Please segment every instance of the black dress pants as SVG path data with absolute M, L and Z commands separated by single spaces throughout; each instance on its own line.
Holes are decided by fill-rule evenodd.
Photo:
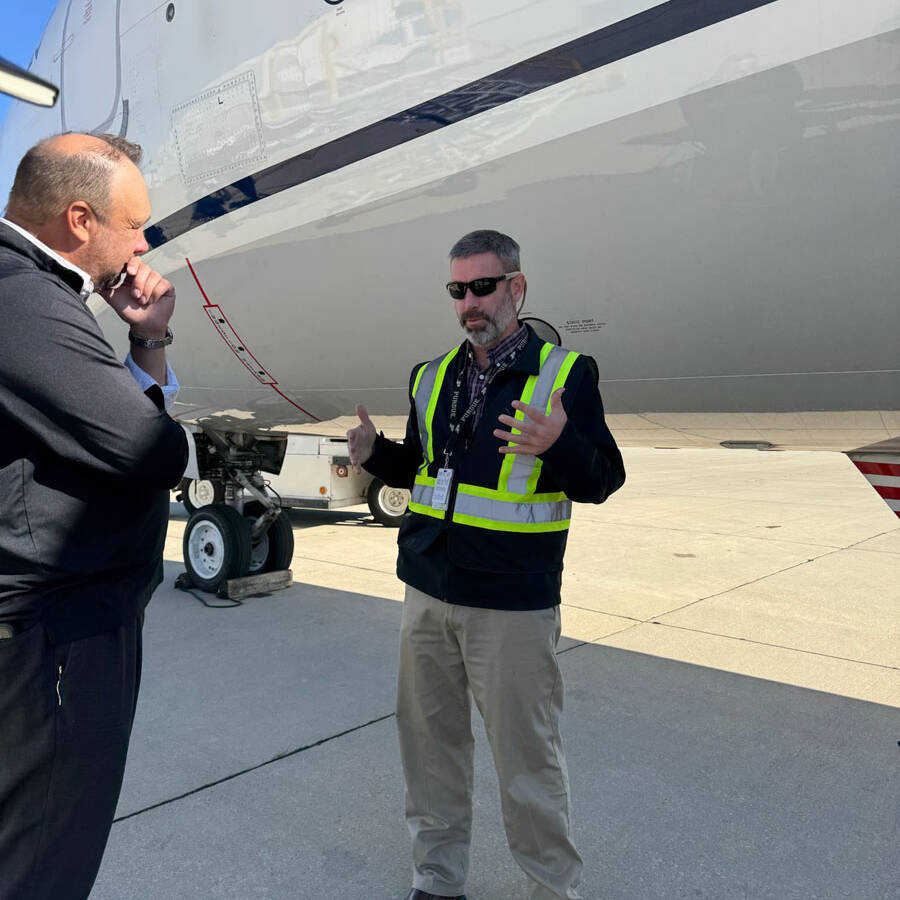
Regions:
M 51 646 L 40 624 L 0 642 L 0 900 L 84 900 L 90 894 L 101 860 L 118 801 L 140 680 L 143 616 L 128 625 L 67 644 Z

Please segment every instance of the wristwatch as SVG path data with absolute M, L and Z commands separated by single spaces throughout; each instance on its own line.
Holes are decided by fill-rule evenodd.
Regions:
M 173 332 L 167 327 L 165 337 L 161 339 L 151 339 L 135 335 L 133 331 L 129 331 L 128 337 L 131 344 L 147 349 L 161 349 L 171 344 L 174 338 Z

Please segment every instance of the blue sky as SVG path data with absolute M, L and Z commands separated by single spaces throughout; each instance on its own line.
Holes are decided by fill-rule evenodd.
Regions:
M 0 11 L 0 55 L 23 68 L 27 68 L 53 10 L 57 4 L 57 0 L 2 0 L 2 11 Z M 8 97 L 0 94 L 0 124 L 5 116 L 11 101 Z

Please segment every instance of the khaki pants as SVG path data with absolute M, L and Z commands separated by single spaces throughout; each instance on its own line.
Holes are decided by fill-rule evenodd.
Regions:
M 484 721 L 500 785 L 502 807 L 508 843 L 514 858 L 529 878 L 531 900 L 580 900 L 577 889 L 582 863 L 569 834 L 569 786 L 558 726 L 563 703 L 563 686 L 555 652 L 560 632 L 559 607 L 533 611 L 508 611 L 465 607 L 445 603 L 407 586 L 402 618 L 397 717 L 406 788 L 406 814 L 413 841 L 414 888 L 449 897 L 463 893 L 468 869 L 472 801 L 474 741 L 471 728 L 470 692 Z

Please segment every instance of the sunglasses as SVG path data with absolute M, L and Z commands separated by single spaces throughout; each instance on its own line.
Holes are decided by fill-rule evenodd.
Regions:
M 494 292 L 498 283 L 504 281 L 509 280 L 523 273 L 515 271 L 498 276 L 482 277 L 468 282 L 452 281 L 446 284 L 446 288 L 450 296 L 455 300 L 463 300 L 466 294 L 470 289 L 475 297 L 484 297 Z

